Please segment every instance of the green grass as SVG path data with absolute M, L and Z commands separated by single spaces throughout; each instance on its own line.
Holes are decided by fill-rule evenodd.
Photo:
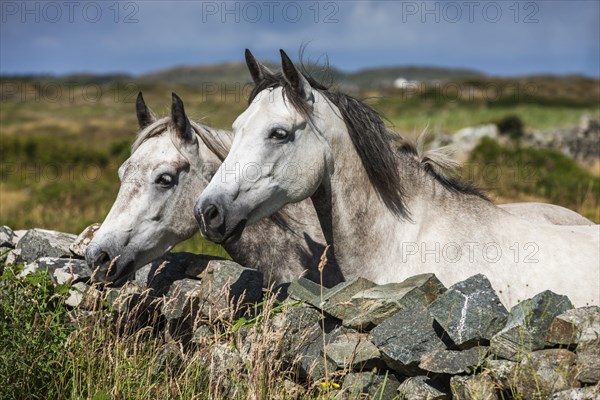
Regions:
M 516 197 L 523 194 L 545 199 L 554 204 L 559 204 L 579 211 L 592 220 L 598 221 L 600 217 L 600 177 L 592 175 L 581 167 L 574 161 L 557 150 L 521 147 L 516 143 L 511 146 L 502 146 L 497 142 L 488 138 L 484 138 L 471 154 L 468 163 L 463 170 L 468 179 L 473 179 L 482 187 L 500 196 L 507 198 Z

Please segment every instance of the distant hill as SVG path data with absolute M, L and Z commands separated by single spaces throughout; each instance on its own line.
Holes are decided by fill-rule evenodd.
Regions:
M 429 82 L 434 81 L 461 80 L 483 78 L 484 74 L 470 70 L 435 67 L 404 66 L 392 67 L 371 68 L 352 73 L 346 73 L 330 66 L 326 71 L 322 66 L 308 63 L 307 68 L 317 79 L 327 82 L 332 82 L 339 86 L 357 88 L 375 88 L 390 87 L 396 79 L 401 77 L 409 80 L 424 81 Z M 146 74 L 139 77 L 141 81 L 156 83 L 181 84 L 195 86 L 200 86 L 206 83 L 228 83 L 237 82 L 244 84 L 251 81 L 246 65 L 242 63 L 223 63 L 209 65 L 187 66 L 179 66 Z M 271 63 L 264 63 L 275 72 L 279 69 L 278 65 Z
M 405 66 L 398 66 L 396 67 L 383 67 L 366 69 L 355 73 L 346 75 L 345 80 L 361 88 L 376 88 L 389 87 L 393 85 L 394 81 L 400 77 L 409 80 L 424 82 L 478 79 L 485 78 L 484 74 L 473 70 L 445 68 L 441 67 Z

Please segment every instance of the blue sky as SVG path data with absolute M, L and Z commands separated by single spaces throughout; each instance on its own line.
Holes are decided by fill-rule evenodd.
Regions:
M 296 57 L 300 46 L 308 43 L 306 55 L 313 60 L 326 53 L 332 66 L 348 71 L 387 65 L 427 65 L 469 68 L 496 75 L 516 75 L 540 73 L 562 74 L 571 73 L 600 77 L 600 2 L 596 0 L 582 1 L 378 1 L 259 1 L 251 2 L 191 1 L 19 1 L 1 0 L 0 73 L 5 74 L 22 73 L 123 72 L 139 74 L 178 65 L 189 65 L 243 60 L 243 49 L 249 47 L 258 58 L 277 60 L 279 47 Z

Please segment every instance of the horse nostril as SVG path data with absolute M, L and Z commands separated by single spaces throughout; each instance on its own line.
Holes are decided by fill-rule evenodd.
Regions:
M 98 266 L 102 266 L 108 263 L 110 260 L 109 254 L 96 245 L 92 245 L 87 248 L 86 254 L 86 260 L 89 266 L 93 268 Z
M 201 231 L 203 235 L 211 237 L 224 228 L 225 215 L 221 206 L 216 203 L 207 203 L 203 204 L 197 202 L 194 213 L 199 225 Z
M 204 213 L 209 223 L 214 221 L 218 218 L 220 213 L 219 212 L 218 208 L 214 205 L 210 204 L 206 209 Z
M 106 252 L 102 252 L 102 253 L 98 259 L 97 258 L 97 263 L 98 265 L 102 265 L 109 262 L 110 261 L 110 257 L 109 256 Z

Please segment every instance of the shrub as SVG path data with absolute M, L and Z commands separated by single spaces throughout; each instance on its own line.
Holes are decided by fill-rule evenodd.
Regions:
M 575 209 L 579 209 L 589 196 L 596 202 L 600 193 L 600 177 L 593 176 L 582 168 L 573 160 L 556 150 L 509 146 L 505 147 L 490 138 L 483 138 L 479 144 L 470 155 L 469 164 L 474 167 L 470 172 L 482 187 L 492 189 L 500 196 L 513 197 L 522 194 L 532 195 L 546 198 L 552 203 Z M 494 167 L 493 173 L 490 172 L 490 167 Z
M 518 140 L 523 136 L 524 132 L 524 124 L 522 120 L 518 116 L 514 115 L 509 115 L 497 121 L 496 124 L 498 128 L 500 134 L 508 136 L 512 139 Z

